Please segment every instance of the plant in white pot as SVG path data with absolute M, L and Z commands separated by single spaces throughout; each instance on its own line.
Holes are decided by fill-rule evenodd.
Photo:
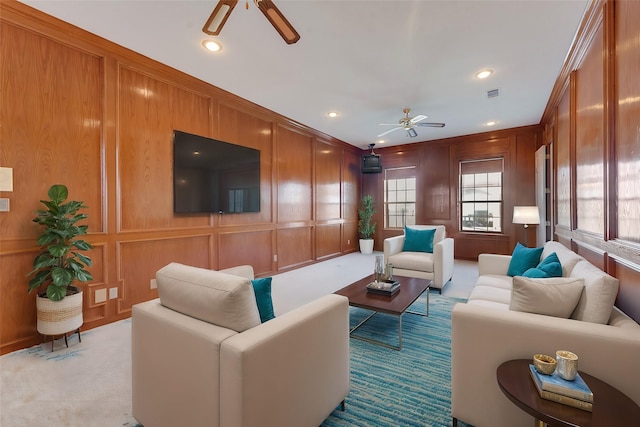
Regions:
M 373 199 L 371 195 L 366 195 L 362 197 L 360 207 L 358 212 L 359 216 L 358 227 L 360 251 L 364 254 L 369 254 L 373 253 L 373 249 L 374 243 L 373 236 L 375 232 L 376 224 L 372 221 L 375 211 L 373 204 Z
M 43 230 L 36 241 L 43 250 L 34 258 L 33 269 L 27 276 L 35 275 L 28 283 L 29 293 L 44 288 L 46 289 L 38 293 L 36 300 L 37 312 L 37 328 L 40 333 L 46 336 L 64 335 L 66 340 L 68 332 L 77 331 L 80 337 L 79 327 L 83 324 L 82 310 L 83 306 L 83 297 L 81 289 L 73 285 L 74 281 L 85 282 L 94 279 L 86 269 L 92 265 L 91 259 L 80 252 L 94 248 L 91 244 L 77 237 L 87 234 L 88 225 L 77 225 L 78 222 L 87 218 L 87 214 L 79 213 L 80 209 L 87 208 L 81 201 L 70 201 L 64 203 L 68 197 L 68 189 L 65 185 L 55 184 L 48 191 L 49 200 L 41 200 L 47 209 L 37 211 L 33 222 L 43 226 Z

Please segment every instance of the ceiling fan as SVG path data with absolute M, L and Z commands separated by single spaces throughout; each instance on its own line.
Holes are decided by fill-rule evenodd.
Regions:
M 271 0 L 253 0 L 255 4 L 278 32 L 287 44 L 292 44 L 297 42 L 301 37 L 289 22 Z M 204 33 L 215 36 L 219 35 L 224 25 L 238 1 L 239 0 L 219 0 L 208 20 L 202 29 Z M 249 8 L 248 0 L 246 0 L 245 9 Z
M 392 124 L 384 123 L 378 125 L 385 126 L 395 126 L 395 128 L 389 130 L 382 133 L 376 136 L 380 137 L 399 129 L 404 129 L 409 137 L 416 137 L 417 133 L 414 128 L 418 126 L 427 127 L 443 127 L 446 125 L 443 123 L 439 123 L 421 122 L 428 117 L 425 115 L 418 115 L 414 117 L 409 117 L 410 109 L 406 107 L 403 111 L 405 116 L 396 123 Z

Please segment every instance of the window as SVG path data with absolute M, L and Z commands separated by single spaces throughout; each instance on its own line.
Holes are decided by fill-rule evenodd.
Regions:
M 385 169 L 384 190 L 384 207 L 385 209 L 384 222 L 384 228 L 404 228 L 405 225 L 414 225 L 416 216 L 416 170 L 415 166 L 408 167 Z
M 502 193 L 503 158 L 460 162 L 460 187 L 461 215 L 460 222 L 462 231 L 487 232 L 502 232 L 503 191 Z

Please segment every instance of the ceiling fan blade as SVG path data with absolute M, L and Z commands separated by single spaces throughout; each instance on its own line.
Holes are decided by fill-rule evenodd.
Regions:
M 255 3 L 260 10 L 278 32 L 287 44 L 292 44 L 297 42 L 301 37 L 289 22 L 271 0 L 254 0 Z
M 388 123 L 380 123 L 377 125 L 384 126 L 398 126 L 398 123 L 392 123 L 394 124 Z
M 377 137 L 381 137 L 394 131 L 400 129 L 404 128 L 400 126 L 386 131 L 378 135 L 377 136 Z
M 219 35 L 231 12 L 236 5 L 238 0 L 219 0 L 212 13 L 206 22 L 202 30 L 204 33 L 215 36 Z
M 445 127 L 445 123 L 434 123 L 424 122 L 422 123 L 416 123 L 415 126 L 430 127 L 436 127 L 440 128 Z
M 423 115 L 419 115 L 415 117 L 409 120 L 411 124 L 415 124 L 418 122 L 423 120 L 427 118 L 429 116 Z

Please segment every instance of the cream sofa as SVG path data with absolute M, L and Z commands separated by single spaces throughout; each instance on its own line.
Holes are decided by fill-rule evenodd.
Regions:
M 601 379 L 615 387 L 640 405 L 640 326 L 613 305 L 618 285 L 617 280 L 601 271 L 584 259 L 557 242 L 546 242 L 541 258 L 542 260 L 555 251 L 562 265 L 563 277 L 584 278 L 584 289 L 570 319 L 510 310 L 513 277 L 506 276 L 511 256 L 483 254 L 478 259 L 479 277 L 467 303 L 457 303 L 452 312 L 452 412 L 454 427 L 458 419 L 478 427 L 507 427 L 533 425 L 533 419 L 504 396 L 496 381 L 496 369 L 504 361 L 521 358 L 529 359 L 536 353 L 555 355 L 555 351 L 562 349 L 573 351 L 579 356 L 579 369 Z M 604 314 L 606 320 L 600 324 Z
M 337 295 L 328 295 L 261 324 L 252 284 L 253 268 L 246 266 L 219 272 L 172 263 L 158 271 L 156 278 L 159 292 L 159 299 L 135 305 L 132 314 L 132 368 L 133 416 L 145 427 L 203 426 L 212 427 L 246 427 L 319 426 L 341 402 L 349 392 L 349 342 L 348 299 Z
M 454 242 L 452 238 L 447 238 L 445 226 L 439 225 L 412 225 L 407 228 L 419 230 L 436 229 L 433 239 L 433 253 L 421 252 L 403 252 L 405 234 L 384 239 L 384 262 L 393 264 L 393 274 L 395 275 L 428 279 L 432 281 L 431 287 L 441 290 L 452 277 L 454 264 Z

